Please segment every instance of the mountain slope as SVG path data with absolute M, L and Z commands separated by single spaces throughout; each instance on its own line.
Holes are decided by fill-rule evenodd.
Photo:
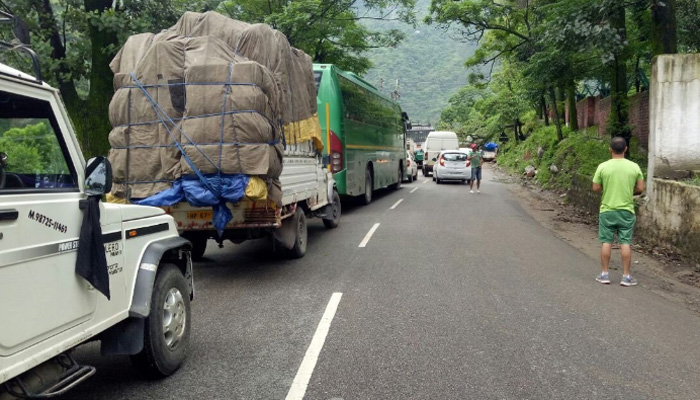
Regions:
M 379 88 L 383 84 L 383 91 L 388 94 L 396 89 L 396 82 L 398 78 L 399 101 L 403 110 L 407 112 L 413 122 L 430 123 L 437 123 L 441 110 L 446 107 L 449 97 L 466 84 L 469 72 L 464 66 L 464 61 L 472 55 L 477 46 L 471 43 L 460 42 L 454 39 L 458 34 L 454 32 L 446 32 L 440 28 L 419 23 L 415 28 L 406 24 L 390 21 L 366 21 L 365 25 L 374 30 L 398 29 L 406 34 L 405 40 L 395 48 L 373 49 L 368 56 L 375 66 L 366 74 L 365 79 Z M 430 0 L 418 0 L 416 6 L 420 22 L 427 13 Z

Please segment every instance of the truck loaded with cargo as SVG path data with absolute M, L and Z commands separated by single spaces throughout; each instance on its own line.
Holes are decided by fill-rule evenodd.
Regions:
M 293 257 L 302 257 L 306 250 L 306 217 L 321 217 L 328 228 L 337 227 L 340 216 L 340 202 L 331 173 L 324 167 L 328 162 L 319 125 L 315 85 L 311 57 L 290 45 L 284 35 L 264 24 L 249 24 L 228 18 L 214 12 L 200 13 L 186 12 L 174 27 L 157 34 L 145 33 L 130 37 L 111 63 L 116 93 L 110 105 L 110 118 L 113 128 L 109 136 L 115 184 L 108 200 L 158 206 L 174 217 L 181 234 L 193 243 L 193 259 L 203 257 L 208 240 L 241 242 L 249 239 L 272 237 L 275 247 L 283 248 Z

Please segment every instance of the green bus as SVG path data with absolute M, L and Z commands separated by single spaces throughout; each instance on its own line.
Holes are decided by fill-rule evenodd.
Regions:
M 373 86 L 355 74 L 343 71 L 331 64 L 314 64 L 314 73 L 316 82 L 318 111 L 325 149 L 324 152 L 329 156 L 329 166 L 337 184 L 338 193 L 345 197 L 359 197 L 362 204 L 370 204 L 374 190 L 388 187 L 399 188 L 403 179 L 406 158 L 405 131 L 408 121 L 407 115 L 402 112 L 398 104 L 380 92 Z

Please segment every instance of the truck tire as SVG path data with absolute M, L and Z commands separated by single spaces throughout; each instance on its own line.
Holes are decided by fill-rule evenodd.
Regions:
M 191 254 L 192 261 L 201 261 L 205 253 L 208 240 L 208 236 L 206 234 L 199 232 L 184 232 L 181 236 L 188 240 L 192 243 L 192 247 Z
M 340 219 L 341 215 L 341 206 L 340 197 L 337 191 L 334 189 L 332 200 L 332 219 L 323 219 L 324 226 L 328 229 L 332 229 L 336 228 L 339 224 Z
M 160 378 L 168 376 L 175 372 L 182 364 L 186 356 L 189 344 L 190 330 L 190 299 L 187 281 L 179 269 L 173 264 L 164 263 L 159 266 L 152 295 L 150 312 L 145 321 L 144 338 L 144 347 L 141 352 L 131 357 L 132 363 L 142 372 L 149 377 Z
M 302 258 L 305 254 L 307 246 L 308 233 L 305 214 L 301 207 L 297 207 L 292 223 L 295 225 L 295 235 L 294 246 L 287 251 L 290 258 L 297 259 Z
M 368 167 L 365 173 L 365 191 L 364 195 L 360 198 L 361 204 L 366 205 L 370 204 L 372 199 L 373 189 L 373 179 L 371 171 Z

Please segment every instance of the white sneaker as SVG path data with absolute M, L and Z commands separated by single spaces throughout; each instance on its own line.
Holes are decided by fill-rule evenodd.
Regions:
M 480 190 L 477 190 L 477 193 L 481 193 Z
M 470 193 L 472 194 L 475 192 L 472 190 L 470 190 Z

